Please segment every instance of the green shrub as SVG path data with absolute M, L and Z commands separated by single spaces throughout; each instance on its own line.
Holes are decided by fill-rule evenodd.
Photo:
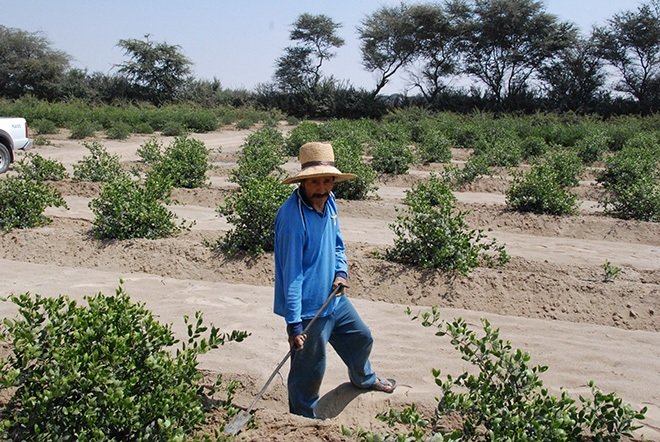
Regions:
M 134 129 L 135 133 L 140 134 L 153 134 L 154 130 L 152 126 L 147 122 L 139 122 L 135 125 Z
M 404 210 L 396 209 L 399 213 L 395 222 L 389 226 L 395 234 L 394 245 L 386 250 L 385 256 L 387 260 L 409 264 L 425 269 L 433 268 L 467 275 L 483 261 L 489 265 L 504 265 L 509 259 L 503 246 L 497 246 L 495 240 L 485 242 L 485 235 L 480 231 L 469 229 L 464 218 L 466 213 L 455 209 L 455 198 L 445 181 L 432 174 L 428 181 L 419 183 L 406 193 L 404 203 L 408 206 Z M 496 251 L 496 256 L 491 255 L 491 250 Z
M 107 137 L 110 139 L 115 139 L 122 140 L 127 138 L 131 135 L 132 127 L 128 123 L 121 121 L 115 121 L 106 131 Z
M 443 170 L 442 174 L 443 180 L 450 184 L 453 188 L 459 188 L 464 185 L 474 181 L 481 176 L 486 176 L 490 174 L 489 160 L 483 155 L 472 154 L 468 159 L 462 168 L 454 165 L 449 165 Z
M 189 334 L 187 340 L 179 345 L 175 355 L 170 348 L 180 342 L 175 338 L 170 325 L 161 325 L 143 305 L 133 303 L 120 284 L 113 297 L 100 294 L 85 297 L 85 305 L 80 305 L 66 296 L 44 297 L 27 293 L 8 297 L 19 310 L 16 319 L 5 318 L 2 322 L 6 332 L 0 339 L 9 343 L 11 352 L 2 362 L 0 381 L 4 387 L 14 387 L 13 396 L 5 411 L 2 427 L 4 438 L 11 440 L 52 441 L 56 440 L 117 441 L 139 440 L 166 441 L 183 440 L 205 421 L 205 403 L 211 390 L 202 383 L 203 377 L 198 368 L 197 357 L 231 341 L 240 342 L 249 335 L 245 332 L 220 333 L 217 327 L 204 325 L 202 314 L 197 312 L 194 319 L 183 318 Z
M 544 155 L 548 151 L 549 147 L 545 140 L 539 136 L 528 136 L 521 140 L 520 147 L 522 154 L 523 159 L 528 159 L 536 157 L 540 157 Z
M 558 184 L 563 187 L 576 187 L 579 183 L 579 179 L 585 169 L 574 150 L 566 149 L 559 149 L 548 152 L 543 160 L 543 161 L 549 168 L 555 172 Z
M 457 147 L 469 149 L 475 148 L 476 145 L 479 138 L 480 132 L 479 126 L 473 123 L 465 121 L 451 128 L 450 137 L 454 142 Z
M 484 441 L 542 441 L 553 442 L 592 441 L 613 442 L 632 436 L 634 430 L 641 428 L 635 421 L 645 419 L 647 407 L 637 411 L 614 393 L 605 394 L 590 380 L 588 384 L 594 399 L 579 397 L 579 407 L 563 388 L 559 397 L 550 394 L 539 375 L 547 371 L 547 366 L 530 366 L 531 355 L 519 349 L 513 349 L 511 343 L 500 338 L 498 329 L 493 329 L 488 320 L 482 318 L 484 337 L 479 337 L 461 317 L 449 323 L 440 320 L 436 307 L 415 317 L 413 321 L 421 318 L 421 324 L 426 327 L 437 327 L 436 336 L 448 336 L 453 347 L 462 354 L 462 359 L 472 364 L 474 368 L 455 377 L 447 375 L 443 378 L 439 369 L 432 369 L 436 384 L 441 390 L 434 416 L 426 418 L 413 405 L 398 411 L 391 410 L 376 417 L 392 427 L 405 427 L 408 432 L 379 435 L 363 430 L 353 431 L 343 428 L 343 434 L 364 441 L 434 441 L 445 442 Z M 443 419 L 448 417 L 461 427 L 447 426 Z
M 52 144 L 50 140 L 44 136 L 40 135 L 38 135 L 34 138 L 33 142 L 35 146 L 45 146 L 50 145 Z
M 450 162 L 452 155 L 451 150 L 452 142 L 442 131 L 429 125 L 425 125 L 418 136 L 418 140 L 416 143 L 416 149 L 419 159 L 422 163 L 439 162 Z
M 211 246 L 219 249 L 231 256 L 243 252 L 255 255 L 274 250 L 274 222 L 278 209 L 291 193 L 291 187 L 281 183 L 279 179 L 271 176 L 260 178 L 252 178 L 243 183 L 239 190 L 235 192 L 226 199 L 224 205 L 216 209 L 219 214 L 226 217 L 228 223 L 235 227 Z
M 335 154 L 336 167 L 344 173 L 351 173 L 356 175 L 355 179 L 338 183 L 334 186 L 333 191 L 336 197 L 340 199 L 355 200 L 365 200 L 369 194 L 377 190 L 377 186 L 374 184 L 377 177 L 376 171 L 367 163 L 363 159 L 363 148 L 359 143 L 353 140 L 335 139 L 332 143 Z
M 151 174 L 159 175 L 163 179 L 169 181 L 172 187 L 193 188 L 199 188 L 207 183 L 206 172 L 210 167 L 208 150 L 202 141 L 185 137 L 178 137 L 166 148 L 160 161 L 154 163 Z
M 577 211 L 577 197 L 560 184 L 560 178 L 555 170 L 546 164 L 535 164 L 528 173 L 514 172 L 514 181 L 506 193 L 506 203 L 511 209 L 521 212 L 530 212 L 538 214 L 548 214 L 559 215 L 572 214 Z
M 154 239 L 170 235 L 179 229 L 174 221 L 174 215 L 165 207 L 161 198 L 163 192 L 153 192 L 151 186 L 143 187 L 132 181 L 127 176 L 105 184 L 98 197 L 90 201 L 89 206 L 94 215 L 93 226 L 93 232 L 96 237 L 102 239 L 116 239 L 121 240 L 135 238 L 143 238 Z
M 372 159 L 371 164 L 374 170 L 378 172 L 398 175 L 407 173 L 414 160 L 414 156 L 409 146 L 396 141 L 377 141 L 372 150 Z
M 607 192 L 600 202 L 608 214 L 625 219 L 635 219 L 656 222 L 660 220 L 660 145 L 651 143 L 647 144 L 638 142 L 625 147 L 607 159 L 605 170 L 598 175 L 597 180 Z
M 608 186 L 608 192 L 602 199 L 600 203 L 604 208 L 607 213 L 618 218 L 655 222 L 660 222 L 660 181 L 657 176 L 645 176 L 628 185 Z
M 642 151 L 652 153 L 650 152 L 655 152 L 655 154 L 660 154 L 660 139 L 657 132 L 655 134 L 650 132 L 642 132 L 628 138 L 622 148 L 629 149 L 639 149 Z
M 41 182 L 20 177 L 10 177 L 0 180 L 0 230 L 9 231 L 16 228 L 31 228 L 46 225 L 52 221 L 42 214 L 47 207 L 68 207 L 60 193 Z
M 287 160 L 284 150 L 284 138 L 280 132 L 273 128 L 262 128 L 249 135 L 242 147 L 240 157 L 237 163 L 237 167 L 230 174 L 230 181 L 242 185 L 249 180 L 253 178 L 263 178 L 271 174 L 279 179 L 285 174 L 281 167 Z
M 550 122 L 545 126 L 544 137 L 547 143 L 551 145 L 557 145 L 565 147 L 569 147 L 574 146 L 580 139 L 584 137 L 584 128 L 575 122 Z
M 151 137 L 151 138 L 139 146 L 136 152 L 138 156 L 141 160 L 147 164 L 152 164 L 157 162 L 161 160 L 163 155 L 163 146 L 157 137 Z
M 37 153 L 27 153 L 25 157 L 16 163 L 16 170 L 21 177 L 30 180 L 41 182 L 48 180 L 53 181 L 60 181 L 69 178 L 64 165 L 58 161 L 45 158 Z
M 275 129 L 279 126 L 279 121 L 275 115 L 273 115 L 269 114 L 265 120 L 263 122 L 263 128 L 270 128 Z
M 628 140 L 634 137 L 642 131 L 638 117 L 619 117 L 606 126 L 606 134 L 609 141 L 608 150 L 611 151 L 619 151 L 627 144 Z
M 309 121 L 304 121 L 290 131 L 286 141 L 286 152 L 289 156 L 293 156 L 297 157 L 301 146 L 309 142 L 321 141 L 319 124 Z
M 646 148 L 633 146 L 626 147 L 607 158 L 605 164 L 605 170 L 598 174 L 597 180 L 604 188 L 608 190 L 616 188 L 629 186 L 646 176 L 659 178 L 660 174 L 658 167 L 660 164 L 660 144 L 654 146 L 650 146 Z
M 487 319 L 482 319 L 484 336 L 480 338 L 461 317 L 449 323 L 440 321 L 437 308 L 429 312 L 421 313 L 422 325 L 438 327 L 437 336 L 448 336 L 453 347 L 462 354 L 462 359 L 472 364 L 476 370 L 465 371 L 455 378 L 450 375 L 442 377 L 440 370 L 432 369 L 435 381 L 441 390 L 434 418 L 426 419 L 412 406 L 400 412 L 383 413 L 377 417 L 391 425 L 403 424 L 411 430 L 406 434 L 379 436 L 366 432 L 358 432 L 360 440 L 435 441 L 537 441 L 560 442 L 587 440 L 615 442 L 626 436 L 631 437 L 633 431 L 640 428 L 634 421 L 645 419 L 646 407 L 638 411 L 626 404 L 614 393 L 604 394 L 591 380 L 588 384 L 594 399 L 579 397 L 580 406 L 563 389 L 559 398 L 550 394 L 539 375 L 548 370 L 547 366 L 530 366 L 531 355 L 519 349 L 513 349 L 510 342 L 499 338 L 499 329 L 493 329 Z M 450 415 L 461 427 L 444 429 L 439 420 Z
M 373 138 L 371 134 L 375 132 L 376 123 L 372 120 L 362 119 L 358 120 L 336 119 L 325 122 L 319 126 L 319 131 L 318 140 L 328 140 L 332 141 L 340 139 L 343 140 L 350 140 L 351 143 L 362 144 L 369 142 Z
M 225 126 L 233 124 L 235 120 L 235 114 L 234 112 L 230 112 L 224 111 L 218 116 L 219 120 L 219 125 L 221 126 Z
M 185 127 L 181 122 L 177 121 L 168 121 L 162 126 L 161 133 L 164 136 L 172 136 L 176 137 L 183 136 L 187 133 L 187 129 Z
M 235 127 L 236 129 L 243 130 L 248 129 L 254 126 L 258 121 L 258 119 L 248 118 L 243 118 L 236 122 Z
M 376 142 L 385 142 L 385 144 L 390 144 L 386 142 L 390 142 L 393 144 L 404 145 L 413 144 L 413 139 L 412 135 L 413 129 L 413 124 L 408 121 L 389 121 L 385 120 L 378 126 L 375 134 L 376 136 Z
M 403 107 L 395 108 L 388 112 L 381 120 L 385 123 L 400 123 L 412 127 L 420 121 L 428 119 L 431 114 L 432 113 L 423 107 L 415 106 L 411 106 L 407 107 Z
M 603 270 L 603 282 L 612 282 L 619 276 L 622 271 L 621 268 L 613 264 L 609 260 L 605 260 L 602 266 Z
M 188 130 L 201 133 L 209 132 L 217 129 L 219 122 L 217 117 L 213 111 L 207 110 L 197 110 L 185 114 L 183 121 L 183 123 Z
M 485 157 L 489 166 L 515 167 L 521 163 L 523 156 L 521 141 L 517 137 L 507 135 L 492 139 L 484 138 L 480 140 L 475 148 L 474 154 Z
M 588 135 L 575 143 L 575 147 L 578 156 L 584 164 L 589 165 L 602 159 L 603 155 L 608 150 L 610 141 L 605 133 L 600 131 Z
M 58 130 L 54 122 L 48 119 L 42 118 L 30 122 L 30 129 L 36 131 L 37 134 L 42 135 L 53 134 L 57 134 Z
M 88 120 L 81 120 L 71 126 L 70 131 L 71 129 L 70 138 L 73 139 L 82 139 L 94 136 L 97 129 L 97 125 L 92 122 Z
M 97 142 L 83 142 L 83 146 L 90 151 L 90 155 L 83 157 L 83 159 L 73 165 L 73 176 L 74 180 L 82 181 L 103 182 L 111 181 L 125 174 L 121 168 L 118 155 L 112 155 L 106 150 L 104 146 Z

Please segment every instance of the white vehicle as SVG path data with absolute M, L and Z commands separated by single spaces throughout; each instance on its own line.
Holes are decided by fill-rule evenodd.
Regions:
M 29 139 L 29 128 L 24 118 L 0 118 L 0 174 L 6 172 L 15 158 L 15 151 L 19 149 L 26 150 L 32 148 L 32 140 Z

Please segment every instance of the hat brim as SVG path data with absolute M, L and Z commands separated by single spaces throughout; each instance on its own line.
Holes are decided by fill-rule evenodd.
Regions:
M 345 173 L 341 173 L 338 169 L 325 166 L 324 167 L 316 168 L 312 167 L 304 170 L 297 174 L 282 181 L 283 184 L 291 184 L 302 181 L 309 178 L 314 178 L 318 177 L 331 176 L 335 178 L 335 183 L 346 181 L 357 178 L 356 174 Z

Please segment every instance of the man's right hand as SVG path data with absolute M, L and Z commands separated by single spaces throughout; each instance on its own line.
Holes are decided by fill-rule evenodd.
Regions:
M 289 344 L 291 349 L 295 350 L 299 350 L 303 348 L 306 337 L 303 333 L 299 335 L 291 336 L 288 338 Z

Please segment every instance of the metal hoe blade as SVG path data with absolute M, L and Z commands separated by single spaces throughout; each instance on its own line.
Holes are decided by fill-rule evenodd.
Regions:
M 247 409 L 238 413 L 225 427 L 223 432 L 227 435 L 237 435 L 245 425 L 249 422 L 253 408 L 256 403 L 262 396 L 274 378 L 291 354 L 291 350 L 290 349 L 271 374 L 269 378 L 262 388 L 257 394 Z M 303 334 L 307 333 L 311 326 L 316 320 L 321 313 L 339 293 L 343 291 L 345 285 L 339 284 L 331 293 L 312 319 L 305 328 Z
M 239 433 L 244 426 L 248 423 L 251 418 L 251 414 L 246 411 L 241 411 L 234 417 L 232 421 L 225 426 L 224 430 L 224 434 L 229 435 L 235 435 Z

